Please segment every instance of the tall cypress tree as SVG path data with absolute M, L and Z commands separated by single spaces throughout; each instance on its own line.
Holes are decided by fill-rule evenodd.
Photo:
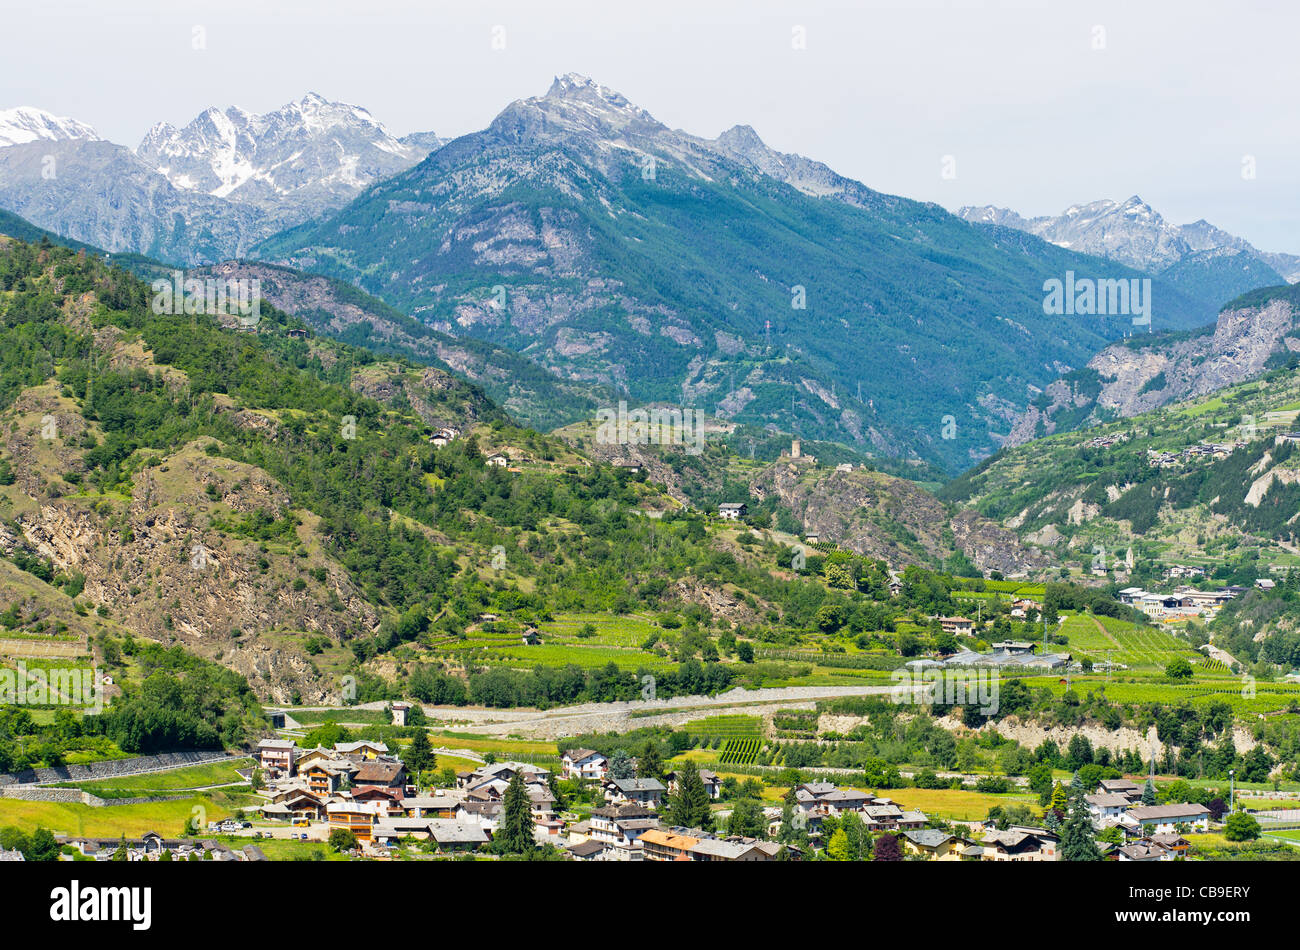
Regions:
M 494 840 L 497 850 L 509 854 L 531 852 L 536 846 L 531 805 L 526 786 L 521 773 L 517 772 L 512 778 L 504 795 L 501 821 Z
M 426 732 L 422 729 L 417 732 L 402 758 L 412 773 L 416 774 L 435 768 L 436 758 L 434 754 Z
M 712 830 L 712 818 L 709 806 L 709 798 L 697 769 L 688 767 L 682 770 L 677 783 L 677 791 L 670 797 L 668 815 L 671 825 Z
M 1087 803 L 1084 799 L 1085 789 L 1076 771 L 1070 786 L 1069 795 L 1068 813 L 1060 831 L 1060 859 L 1066 861 L 1102 861 L 1102 855 L 1095 842 L 1091 817 Z

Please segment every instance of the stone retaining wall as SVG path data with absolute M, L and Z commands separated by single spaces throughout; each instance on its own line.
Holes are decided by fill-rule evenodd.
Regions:
M 91 781 L 114 778 L 222 761 L 229 758 L 223 751 L 182 751 L 146 756 L 48 768 L 30 769 L 20 773 L 0 774 L 0 788 L 15 785 L 43 785 L 61 783 Z
M 149 804 L 190 799 L 193 794 L 180 794 L 104 799 L 79 789 L 71 788 L 52 788 L 33 786 L 12 786 L 0 787 L 0 798 L 30 801 L 82 804 L 95 808 L 125 805 Z
M 47 788 L 31 786 L 9 786 L 0 788 L 0 797 L 18 800 L 85 804 L 94 807 L 101 807 L 106 804 L 104 800 L 79 789 L 63 788 Z

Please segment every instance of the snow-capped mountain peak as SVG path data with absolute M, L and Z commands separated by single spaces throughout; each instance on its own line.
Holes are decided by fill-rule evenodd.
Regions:
M 78 139 L 98 141 L 99 137 L 93 128 L 74 119 L 57 116 L 40 109 L 29 107 L 18 107 L 0 111 L 0 147 L 24 144 L 40 140 L 59 141 Z
M 181 130 L 163 122 L 153 127 L 138 146 L 136 154 L 179 188 L 269 208 L 290 194 L 311 202 L 314 197 L 329 198 L 329 205 L 348 198 L 375 181 L 412 166 L 427 155 L 429 136 L 405 142 L 394 137 L 365 108 L 330 100 L 313 91 L 264 115 L 237 108 L 207 108 Z

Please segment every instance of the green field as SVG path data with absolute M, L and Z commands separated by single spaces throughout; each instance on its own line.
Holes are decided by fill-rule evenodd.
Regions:
M 521 643 L 522 629 L 516 624 L 503 623 L 488 625 L 491 629 L 470 630 L 464 638 L 448 638 L 435 643 L 434 652 L 472 658 L 475 663 L 516 668 L 575 665 L 586 669 L 603 667 L 611 663 L 623 671 L 676 668 L 676 658 L 642 647 L 650 637 L 657 635 L 670 642 L 677 632 L 658 627 L 649 617 L 578 613 L 560 615 L 553 620 L 540 623 L 538 629 L 541 643 L 532 646 Z M 586 637 L 578 635 L 588 624 L 595 633 Z
M 1207 663 L 1207 658 L 1188 643 L 1161 629 L 1142 626 L 1116 618 L 1079 614 L 1066 617 L 1059 631 L 1068 638 L 1068 651 L 1077 656 L 1085 655 L 1097 662 L 1106 661 L 1122 664 L 1131 668 L 1163 669 L 1167 664 L 1180 657 L 1209 670 L 1216 667 L 1223 673 L 1222 664 Z
M 179 836 L 192 816 L 200 815 L 203 821 L 218 821 L 231 816 L 231 810 L 206 795 L 187 799 L 157 803 L 92 807 L 87 805 L 0 799 L 0 826 L 14 826 L 28 833 L 40 827 L 73 836 L 104 837 L 139 836 L 152 829 L 165 837 Z
M 236 768 L 247 768 L 253 764 L 250 758 L 233 759 L 229 761 L 188 767 L 173 770 L 105 780 L 63 784 L 58 787 L 76 787 L 105 799 L 143 797 L 214 786 L 239 783 L 244 780 L 236 773 Z

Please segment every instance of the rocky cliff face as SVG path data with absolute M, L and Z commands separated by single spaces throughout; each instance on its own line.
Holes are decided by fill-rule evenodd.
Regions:
M 229 258 L 243 253 L 255 242 L 276 230 L 251 208 L 235 206 L 221 197 L 181 191 L 124 147 L 107 142 L 78 138 L 59 141 L 40 141 L 0 148 L 0 205 L 44 229 L 114 252 L 133 252 L 182 263 Z
M 459 339 L 439 331 L 338 280 L 285 267 L 249 261 L 229 261 L 192 270 L 195 275 L 259 281 L 263 298 L 276 308 L 295 315 L 323 334 L 431 365 L 414 388 L 405 385 L 406 394 L 426 421 L 436 425 L 460 425 L 466 421 L 485 421 L 500 416 L 499 406 L 520 422 L 543 431 L 593 413 L 601 390 L 588 384 L 568 382 L 550 374 L 527 357 L 487 342 Z M 483 396 L 453 377 L 452 373 L 480 388 L 497 405 L 489 407 Z M 441 407 L 437 412 L 429 411 L 431 399 Z
M 950 512 L 942 502 L 913 482 L 861 469 L 848 472 L 828 471 L 783 460 L 768 467 L 752 486 L 761 498 L 772 492 L 802 521 L 805 534 L 812 534 L 863 555 L 886 560 L 890 565 L 933 564 L 961 551 L 983 571 L 997 570 L 1006 575 L 1027 575 L 1048 566 L 1048 559 L 1035 548 L 1021 542 L 1014 533 L 969 510 Z
M 97 423 L 87 421 L 54 384 L 25 389 L 0 419 L 14 480 L 0 489 L 0 548 L 12 552 L 18 546 L 50 562 L 60 574 L 85 577 L 77 602 L 112 625 L 164 643 L 176 643 L 246 674 L 255 691 L 270 702 L 323 701 L 337 698 L 339 685 L 316 666 L 304 647 L 314 637 L 333 647 L 378 627 L 379 614 L 328 553 L 314 515 L 293 509 L 284 488 L 260 468 L 207 454 L 208 439 L 151 460 L 135 475 L 128 497 L 106 496 L 82 488 L 87 446 L 105 438 Z M 152 367 L 147 352 L 110 334 L 101 335 L 107 363 Z M 248 523 L 283 525 L 272 541 L 257 541 Z M 267 419 L 248 412 L 248 426 Z M 28 596 L 40 586 L 32 580 Z
M 1263 372 L 1281 354 L 1300 352 L 1300 309 L 1287 293 L 1252 305 L 1222 311 L 1212 332 L 1169 341 L 1157 337 L 1146 343 L 1139 338 L 1105 348 L 1088 362 L 1086 369 L 1096 376 L 1073 374 L 1049 385 L 1040 401 L 1018 417 L 1006 445 L 1013 446 L 1058 430 L 1057 418 L 1069 412 L 1077 422 L 1073 429 L 1101 421 L 1105 417 L 1131 417 L 1167 404 L 1202 395 L 1245 381 Z

